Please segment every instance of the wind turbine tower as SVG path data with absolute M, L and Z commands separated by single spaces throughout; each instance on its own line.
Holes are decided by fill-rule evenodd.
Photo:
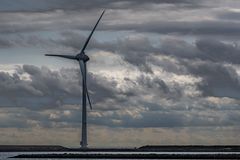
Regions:
M 103 15 L 105 11 L 106 10 L 104 10 L 101 15 L 94 27 L 84 44 L 83 47 L 79 53 L 75 55 L 67 55 L 49 54 L 45 54 L 45 56 L 53 56 L 58 57 L 65 58 L 73 60 L 77 60 L 79 63 L 82 76 L 82 131 L 81 140 L 80 144 L 82 148 L 87 148 L 87 110 L 86 105 L 87 99 L 91 110 L 92 108 L 92 107 L 88 91 L 87 86 L 87 78 L 86 80 L 87 74 L 87 62 L 89 61 L 89 57 L 85 54 L 85 50 L 96 28 Z

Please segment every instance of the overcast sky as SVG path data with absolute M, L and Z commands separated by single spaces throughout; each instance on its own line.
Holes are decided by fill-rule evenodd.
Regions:
M 89 140 L 89 146 L 96 147 L 118 147 L 127 146 L 136 147 L 149 144 L 240 144 L 240 48 L 239 44 L 240 28 L 240 2 L 235 0 L 124 0 L 93 0 L 89 1 L 77 0 L 0 0 L 0 127 L 0 144 L 52 144 L 68 146 L 79 146 L 81 119 L 81 78 L 77 62 L 59 58 L 45 57 L 44 54 L 76 54 L 81 49 L 86 38 L 102 11 L 106 8 L 106 12 L 103 17 L 86 50 L 90 58 L 88 65 L 88 86 L 93 105 L 93 111 L 88 108 Z

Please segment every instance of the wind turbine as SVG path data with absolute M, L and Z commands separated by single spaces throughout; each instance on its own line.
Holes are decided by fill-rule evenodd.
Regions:
M 89 57 L 85 54 L 85 50 L 97 26 L 103 15 L 105 11 L 106 10 L 104 10 L 101 15 L 94 27 L 87 39 L 83 47 L 80 52 L 76 55 L 65 55 L 49 54 L 45 54 L 45 56 L 53 56 L 58 57 L 65 58 L 73 60 L 77 60 L 79 63 L 82 76 L 82 137 L 81 137 L 82 139 L 80 143 L 81 147 L 83 148 L 87 148 L 87 114 L 86 101 L 88 98 L 89 105 L 92 110 L 92 107 L 88 91 L 87 86 L 86 80 L 87 70 L 87 66 L 86 64 L 89 59 Z

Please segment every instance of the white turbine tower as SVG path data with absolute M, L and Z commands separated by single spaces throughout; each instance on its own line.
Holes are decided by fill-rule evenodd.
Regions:
M 86 81 L 87 81 L 86 77 L 87 71 L 87 66 L 86 64 L 89 59 L 89 57 L 85 54 L 85 50 L 97 26 L 103 15 L 105 11 L 106 10 L 104 10 L 101 15 L 94 27 L 87 39 L 83 47 L 80 52 L 76 55 L 65 55 L 49 54 L 45 54 L 45 56 L 53 56 L 58 57 L 65 58 L 73 60 L 77 60 L 79 63 L 82 76 L 82 139 L 80 143 L 81 147 L 83 148 L 87 148 L 87 112 L 86 103 L 86 99 L 88 99 L 89 105 L 92 110 L 92 107 L 88 91 Z

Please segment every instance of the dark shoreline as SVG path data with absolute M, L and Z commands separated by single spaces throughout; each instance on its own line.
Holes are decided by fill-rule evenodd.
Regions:
M 84 149 L 80 148 L 69 148 L 61 146 L 45 145 L 0 145 L 0 152 L 240 152 L 240 146 L 236 145 L 216 145 L 212 146 L 200 145 L 167 145 L 151 146 L 153 145 L 144 146 L 137 148 L 88 148 Z
M 240 159 L 240 146 L 234 145 L 211 146 L 193 145 L 180 146 L 176 145 L 147 146 L 143 146 L 138 148 L 88 148 L 84 149 L 80 148 L 68 148 L 60 146 L 50 146 L 46 145 L 42 146 L 36 145 L 31 145 L 26 146 L 22 145 L 18 145 L 12 146 L 7 145 L 3 146 L 0 146 L 0 152 L 69 152 L 67 153 L 51 153 L 27 154 L 23 154 L 9 158 L 61 158 L 59 159 L 66 158 L 72 159 L 76 158 L 85 159 L 83 158 L 94 159 Z M 120 153 L 112 153 L 114 152 L 122 152 Z M 99 153 L 93 153 L 97 151 Z M 192 152 L 198 152 L 196 153 L 190 153 Z M 215 154 L 212 152 L 218 152 Z M 155 153 L 148 153 L 153 152 Z
M 240 159 L 240 154 L 77 154 L 70 153 L 66 154 L 24 154 L 12 157 L 9 158 L 66 158 L 70 159 L 81 158 L 102 159 Z

